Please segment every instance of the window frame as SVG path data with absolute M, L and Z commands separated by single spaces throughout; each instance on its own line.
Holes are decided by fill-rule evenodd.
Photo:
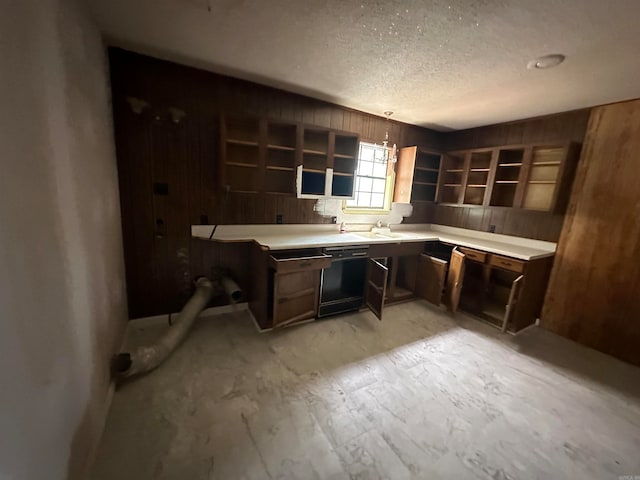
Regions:
M 391 160 L 392 148 L 382 145 L 370 142 L 360 141 L 359 143 L 358 156 L 356 165 L 356 169 L 354 173 L 354 183 L 353 198 L 343 201 L 342 209 L 344 213 L 357 214 L 368 214 L 375 215 L 386 214 L 390 212 L 392 207 L 392 202 L 395 184 L 395 171 Z M 384 196 L 382 207 L 375 207 L 353 206 L 348 205 L 349 200 L 354 200 L 358 192 L 357 187 L 359 178 L 381 179 L 384 177 L 377 177 L 366 175 L 358 175 L 361 159 L 360 154 L 362 145 L 379 149 L 386 149 L 388 154 L 386 168 Z

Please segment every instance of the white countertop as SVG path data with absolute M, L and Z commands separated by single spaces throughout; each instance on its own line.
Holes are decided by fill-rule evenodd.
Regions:
M 523 260 L 529 260 L 553 256 L 556 249 L 555 243 L 465 229 L 428 224 L 402 225 L 395 225 L 391 227 L 392 234 L 400 235 L 396 238 L 382 237 L 373 238 L 362 236 L 371 226 L 354 226 L 347 233 L 339 234 L 337 225 L 220 225 L 211 241 L 228 242 L 240 242 L 253 241 L 270 250 L 279 250 L 350 245 L 361 245 L 433 241 L 441 241 Z M 213 227 L 209 225 L 192 225 L 192 237 L 208 239 Z M 352 231 L 360 228 L 360 232 Z

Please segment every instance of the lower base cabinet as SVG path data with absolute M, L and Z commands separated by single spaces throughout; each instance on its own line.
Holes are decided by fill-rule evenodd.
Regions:
M 275 328 L 315 317 L 318 312 L 320 280 L 320 273 L 323 268 L 327 268 L 331 263 L 331 257 L 320 252 L 314 251 L 295 251 L 291 252 L 274 252 L 269 257 L 269 264 L 272 270 L 270 277 L 273 286 L 271 290 L 271 326 Z
M 525 261 L 468 248 L 436 242 L 416 242 L 412 243 L 370 245 L 364 289 L 363 307 L 370 309 L 382 321 L 385 304 L 416 298 L 422 298 L 437 306 L 443 304 L 454 314 L 459 308 L 479 317 L 504 331 L 516 332 L 534 323 L 540 315 L 552 264 L 552 257 Z M 252 261 L 257 270 L 250 297 L 250 307 L 261 328 L 277 328 L 317 317 L 318 313 L 322 269 L 330 267 L 332 258 L 318 249 L 271 252 L 263 250 L 256 245 L 252 253 Z
M 459 308 L 475 315 L 504 331 L 516 332 L 536 322 L 540 315 L 552 264 L 552 257 L 537 259 L 526 261 L 452 245 L 441 244 L 441 247 L 448 248 L 451 253 L 443 299 L 453 313 Z M 434 299 L 432 291 L 427 299 L 433 303 L 438 304 Z M 447 257 L 441 248 L 439 257 Z

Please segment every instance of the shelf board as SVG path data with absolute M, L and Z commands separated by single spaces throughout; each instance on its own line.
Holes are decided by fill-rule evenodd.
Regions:
M 326 174 L 326 170 L 312 169 L 303 167 L 303 172 L 319 173 Z
M 445 187 L 459 187 L 462 185 L 460 184 L 444 184 Z
M 432 172 L 439 172 L 439 170 L 440 169 L 415 166 L 415 170 L 425 171 Z
M 533 167 L 538 166 L 558 166 L 562 163 L 559 161 L 542 161 L 538 162 L 533 162 L 532 165 Z
M 484 306 L 482 313 L 488 316 L 501 322 L 503 319 L 506 312 L 506 306 L 494 301 L 487 301 Z
M 336 158 L 345 159 L 355 159 L 355 157 L 351 155 L 342 154 L 334 153 L 334 157 Z
M 288 171 L 292 172 L 296 170 L 295 169 L 291 167 L 273 166 L 269 165 L 265 167 L 269 170 L 284 171 Z
M 447 169 L 446 172 L 449 173 L 460 173 L 464 172 L 464 169 Z
M 246 146 L 251 146 L 258 147 L 258 142 L 240 140 L 232 139 L 227 139 L 226 142 L 230 144 Z
M 551 185 L 556 184 L 556 181 L 537 180 L 532 180 L 527 183 L 532 184 L 546 184 Z
M 497 184 L 510 185 L 514 185 L 518 183 L 518 181 L 517 180 L 509 181 L 500 180 L 495 182 Z
M 502 167 L 517 167 L 522 166 L 522 162 L 518 162 L 520 163 L 506 163 L 500 164 L 497 166 Z
M 491 170 L 488 168 L 472 168 L 471 167 L 470 172 L 488 172 Z
M 326 156 L 327 154 L 327 152 L 315 150 L 307 149 L 303 149 L 303 153 L 307 154 L 316 155 L 321 155 Z
M 344 172 L 338 172 L 334 170 L 333 175 L 336 176 L 344 176 L 353 177 L 354 175 L 355 174 Z
M 291 196 L 295 196 L 295 193 L 289 192 L 279 192 L 266 190 L 265 193 L 268 194 L 272 195 Z
M 256 190 L 244 190 L 232 189 L 231 192 L 236 193 L 246 193 L 255 194 L 260 193 Z
M 426 182 L 414 181 L 413 184 L 416 185 L 432 186 L 436 186 L 437 185 L 436 183 Z
M 225 165 L 232 166 L 242 167 L 251 168 L 255 168 L 258 166 L 255 164 L 246 163 L 238 162 L 225 162 Z
M 295 147 L 286 146 L 269 144 L 267 147 L 269 149 L 276 150 L 291 151 L 295 151 Z
M 471 184 L 466 186 L 468 187 L 466 188 L 486 188 L 487 185 L 475 184 Z

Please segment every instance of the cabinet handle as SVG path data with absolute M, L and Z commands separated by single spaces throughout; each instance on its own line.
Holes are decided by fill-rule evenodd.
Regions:
M 502 261 L 501 263 L 506 266 L 511 266 L 512 264 L 513 263 L 509 262 Z

